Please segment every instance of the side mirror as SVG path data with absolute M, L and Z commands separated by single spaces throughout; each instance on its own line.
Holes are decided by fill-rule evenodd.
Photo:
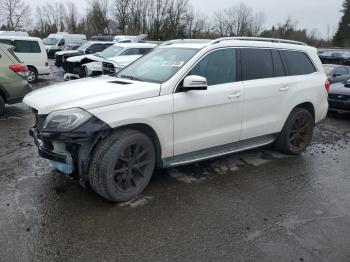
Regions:
M 185 78 L 183 81 L 183 85 L 182 89 L 185 91 L 196 90 L 207 90 L 207 79 L 203 77 L 195 75 L 190 75 L 186 77 Z
M 333 76 L 335 77 L 339 77 L 343 74 L 338 73 L 334 73 Z

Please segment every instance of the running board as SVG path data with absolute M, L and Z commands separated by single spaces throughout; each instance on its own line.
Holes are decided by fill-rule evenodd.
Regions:
M 220 157 L 226 155 L 243 151 L 256 148 L 267 145 L 273 143 L 276 138 L 278 134 L 270 134 L 272 135 L 267 135 L 250 139 L 245 140 L 210 148 L 197 151 L 176 156 L 162 159 L 162 167 L 165 168 L 183 165 L 210 159 Z

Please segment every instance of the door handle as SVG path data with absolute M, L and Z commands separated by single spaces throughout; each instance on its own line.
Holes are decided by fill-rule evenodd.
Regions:
M 288 91 L 289 90 L 289 86 L 285 86 L 287 87 L 283 87 L 278 90 L 282 91 Z
M 239 92 L 232 94 L 228 96 L 229 99 L 236 98 L 240 97 L 241 95 L 241 93 Z

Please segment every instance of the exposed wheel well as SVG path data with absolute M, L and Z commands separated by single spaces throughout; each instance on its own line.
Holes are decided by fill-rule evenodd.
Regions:
M 156 163 L 158 168 L 161 164 L 161 145 L 158 137 L 156 133 L 153 128 L 146 124 L 142 124 L 141 123 L 137 124 L 132 124 L 124 126 L 119 127 L 114 130 L 122 129 L 126 129 L 126 128 L 130 129 L 134 129 L 144 133 L 153 141 L 156 151 Z
M 31 65 L 27 65 L 28 68 L 31 68 L 35 70 L 36 72 L 37 74 L 38 72 L 38 71 L 36 67 Z
M 313 119 L 315 123 L 315 110 L 313 104 L 309 102 L 305 102 L 305 103 L 300 104 L 295 107 L 292 111 L 296 108 L 302 108 L 310 112 L 313 118 Z

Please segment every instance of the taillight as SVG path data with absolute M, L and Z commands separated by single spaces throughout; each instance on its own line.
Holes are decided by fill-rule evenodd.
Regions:
M 325 85 L 325 87 L 328 93 L 329 93 L 330 88 L 331 84 L 329 80 L 326 80 Z
M 14 72 L 24 77 L 26 76 L 27 72 L 27 67 L 25 65 L 21 64 L 15 64 L 8 67 Z
M 45 67 L 48 67 L 48 62 L 46 60 L 45 65 Z

